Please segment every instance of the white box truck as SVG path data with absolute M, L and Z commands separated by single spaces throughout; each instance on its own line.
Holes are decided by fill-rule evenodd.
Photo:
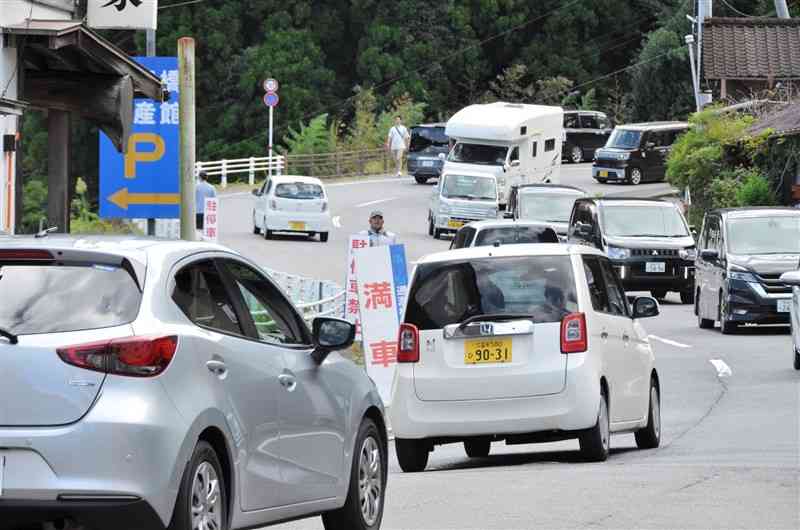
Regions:
M 495 103 L 471 105 L 457 112 L 446 124 L 446 135 L 456 142 L 446 159 L 442 174 L 478 171 L 495 175 L 498 185 L 498 200 L 502 209 L 506 206 L 511 186 L 535 183 L 559 183 L 562 145 L 564 135 L 563 122 L 563 109 L 559 107 L 499 102 Z

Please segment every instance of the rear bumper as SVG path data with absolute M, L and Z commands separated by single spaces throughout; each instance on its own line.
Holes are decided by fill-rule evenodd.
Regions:
M 69 519 L 78 521 L 88 530 L 163 530 L 165 526 L 151 506 L 143 500 L 121 501 L 6 501 L 0 500 L 0 530 L 11 530 L 61 519 Z
M 457 401 L 421 401 L 414 390 L 413 365 L 407 364 L 398 365 L 392 389 L 392 400 L 389 414 L 394 434 L 398 438 L 410 439 L 460 437 L 524 434 L 552 431 L 578 431 L 592 427 L 596 423 L 600 392 L 599 378 L 588 354 L 569 354 L 567 366 L 567 384 L 565 390 L 558 394 L 534 397 L 506 399 Z
M 271 211 L 267 214 L 266 221 L 267 229 L 272 231 L 305 233 L 314 232 L 330 232 L 332 229 L 332 220 L 329 212 L 299 212 L 295 215 L 290 212 L 277 212 Z M 298 229 L 294 223 L 304 223 L 303 230 Z

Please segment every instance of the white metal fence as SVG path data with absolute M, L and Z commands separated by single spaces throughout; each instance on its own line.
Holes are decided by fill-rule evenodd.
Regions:
M 318 316 L 327 316 L 343 318 L 345 314 L 345 292 L 343 288 L 334 282 L 303 277 L 282 272 L 266 269 L 266 271 L 274 281 L 280 285 L 292 300 L 297 308 L 301 311 L 305 319 L 309 321 Z
M 198 174 L 202 169 L 210 176 L 220 176 L 220 184 L 222 188 L 227 187 L 227 181 L 228 175 L 235 174 L 248 174 L 248 181 L 250 186 L 255 185 L 255 175 L 257 171 L 271 172 L 280 176 L 286 166 L 286 162 L 284 157 L 280 155 L 271 157 L 253 157 L 242 159 L 225 160 L 205 162 L 196 162 L 195 169 L 195 174 Z

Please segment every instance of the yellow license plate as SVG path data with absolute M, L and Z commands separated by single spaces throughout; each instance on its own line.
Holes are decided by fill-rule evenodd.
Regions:
M 508 363 L 512 362 L 512 338 L 505 339 L 485 339 L 467 340 L 465 343 L 464 360 L 465 364 L 489 364 Z
M 609 176 L 609 172 L 607 171 L 600 171 L 599 173 L 601 177 L 607 177 Z
M 306 228 L 306 224 L 307 223 L 303 222 L 291 221 L 293 222 L 289 222 L 289 226 L 290 230 L 297 231 L 304 231 Z
M 464 224 L 464 223 L 460 221 L 450 220 L 448 222 L 448 228 L 452 228 L 456 229 L 461 228 Z

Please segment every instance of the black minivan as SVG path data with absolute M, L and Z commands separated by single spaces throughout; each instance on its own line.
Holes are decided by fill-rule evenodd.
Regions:
M 581 198 L 576 201 L 572 211 L 567 242 L 593 246 L 605 252 L 614 266 L 627 291 L 649 291 L 656 299 L 663 299 L 668 292 L 679 292 L 683 304 L 694 303 L 694 261 L 696 257 L 695 242 L 687 222 L 681 211 L 674 202 L 653 199 L 605 198 Z
M 565 140 L 562 146 L 562 160 L 573 163 L 579 163 L 592 160 L 597 150 L 605 145 L 612 132 L 612 125 L 605 113 L 594 111 L 564 111 L 564 126 Z
M 741 324 L 789 324 L 792 305 L 792 287 L 780 282 L 780 276 L 786 272 L 797 270 L 800 259 L 800 210 L 792 208 L 761 208 L 714 209 L 706 214 L 698 243 L 699 253 L 696 263 L 696 297 L 695 310 L 700 328 L 711 329 L 718 320 L 723 334 L 733 333 Z
M 422 124 L 411 128 L 411 135 L 407 163 L 408 171 L 415 179 L 418 184 L 425 184 L 429 178 L 440 178 L 444 161 L 438 156 L 442 154 L 447 155 L 450 149 L 450 141 L 445 132 L 445 123 L 435 123 L 433 124 Z
M 616 126 L 605 146 L 596 152 L 593 167 L 593 178 L 600 183 L 613 182 L 622 182 L 637 185 L 643 182 L 656 182 L 664 180 L 666 173 L 666 160 L 676 139 L 689 128 L 686 122 L 653 122 Z

